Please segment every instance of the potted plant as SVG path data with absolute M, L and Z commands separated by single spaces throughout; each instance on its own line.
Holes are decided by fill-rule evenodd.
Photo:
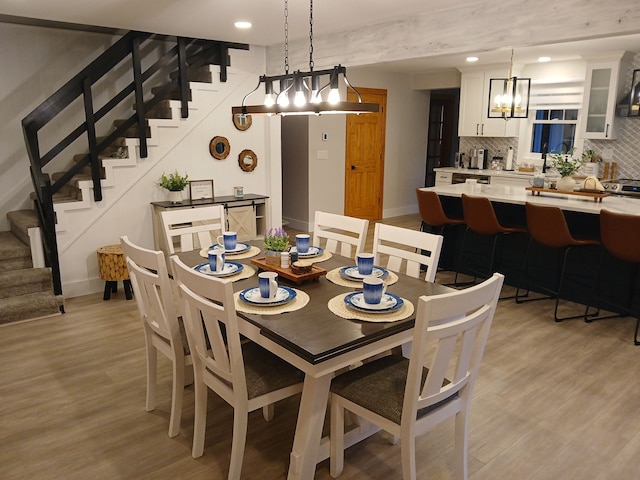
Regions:
M 176 171 L 167 175 L 163 171 L 163 173 L 157 183 L 161 187 L 169 191 L 169 200 L 173 203 L 180 203 L 182 200 L 182 191 L 188 183 L 188 174 L 182 176 Z
M 589 157 L 585 154 L 580 157 L 573 157 L 574 149 L 572 149 L 564 153 L 551 153 L 548 155 L 551 159 L 551 167 L 555 169 L 562 178 L 557 183 L 557 189 L 561 191 L 573 191 L 575 187 L 575 182 L 572 176 L 580 169 L 590 156 Z
M 266 231 L 264 236 L 265 256 L 265 261 L 270 264 L 280 264 L 280 253 L 288 250 L 289 246 L 289 236 L 283 228 L 279 227 L 280 228 L 271 228 Z

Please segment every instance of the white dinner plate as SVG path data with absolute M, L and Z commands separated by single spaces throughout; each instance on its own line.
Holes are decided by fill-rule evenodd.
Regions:
M 280 305 L 290 302 L 297 296 L 296 291 L 290 288 L 282 286 L 278 286 L 276 295 L 274 299 L 267 299 L 262 297 L 258 287 L 252 287 L 246 289 L 239 293 L 239 298 L 246 303 L 250 304 L 267 306 Z
M 248 244 L 242 243 L 237 242 L 236 245 L 235 249 L 225 249 L 225 254 L 233 255 L 234 254 L 242 253 L 250 249 L 252 247 Z M 209 247 L 209 249 L 213 249 L 222 247 L 218 244 L 214 244 Z
M 353 292 L 344 297 L 344 301 L 347 306 L 360 311 L 371 313 L 387 313 L 395 311 L 402 307 L 404 302 L 401 298 L 393 294 L 387 293 L 383 294 L 380 304 L 367 304 L 364 300 L 364 296 L 363 292 Z
M 342 267 L 339 272 L 342 277 L 354 281 L 360 281 L 366 276 L 371 276 L 384 279 L 388 276 L 388 271 L 382 267 L 378 267 L 374 266 L 370 275 L 363 275 L 358 272 L 357 266 Z
M 219 277 L 224 277 L 234 275 L 241 272 L 243 269 L 243 265 L 239 263 L 233 262 L 225 262 L 224 269 L 220 272 L 213 272 L 210 268 L 209 263 L 203 263 L 194 267 L 194 270 L 207 275 Z
M 302 253 L 298 252 L 298 257 L 301 258 L 310 258 L 318 256 L 322 254 L 324 249 L 320 247 L 310 246 L 307 252 L 306 253 Z

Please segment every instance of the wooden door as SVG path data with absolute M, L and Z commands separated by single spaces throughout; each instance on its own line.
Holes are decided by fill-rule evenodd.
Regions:
M 372 220 L 378 220 L 382 218 L 384 175 L 384 165 L 387 91 L 383 89 L 358 88 L 364 102 L 378 103 L 380 107 L 379 113 L 369 113 L 358 115 L 348 113 L 346 123 L 345 182 L 345 215 Z M 348 91 L 348 101 L 357 101 L 357 97 L 354 92 Z

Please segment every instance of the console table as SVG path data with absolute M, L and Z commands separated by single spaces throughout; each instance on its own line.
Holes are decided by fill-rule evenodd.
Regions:
M 218 204 L 223 204 L 226 216 L 226 229 L 230 231 L 236 231 L 238 235 L 238 240 L 245 241 L 257 239 L 262 237 L 266 227 L 269 223 L 267 218 L 268 212 L 267 203 L 269 196 L 255 194 L 246 194 L 242 197 L 228 196 L 220 196 L 210 200 L 199 200 L 195 201 L 185 200 L 179 203 L 174 203 L 167 201 L 151 202 L 154 234 L 154 248 L 165 251 L 163 229 L 159 212 L 169 209 L 179 209 L 198 208 Z

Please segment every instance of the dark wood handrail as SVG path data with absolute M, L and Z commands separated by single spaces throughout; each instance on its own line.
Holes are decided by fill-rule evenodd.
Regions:
M 181 116 L 187 119 L 189 95 L 188 71 L 206 64 L 220 64 L 220 81 L 227 81 L 228 54 L 229 48 L 246 50 L 250 47 L 245 44 L 165 36 L 133 31 L 127 33 L 70 80 L 21 121 L 35 194 L 35 208 L 43 233 L 45 263 L 53 269 L 55 294 L 62 294 L 55 229 L 55 214 L 53 208 L 53 195 L 89 164 L 92 178 L 94 201 L 102 201 L 99 155 L 132 127 L 137 127 L 140 154 L 143 158 L 147 156 L 146 113 L 177 91 L 181 106 Z M 76 100 L 81 97 L 84 120 L 80 125 L 71 128 L 59 142 L 42 154 L 38 133 L 60 115 L 78 109 Z M 94 108 L 93 86 L 108 74 L 117 71 L 120 76 L 123 63 L 129 57 L 133 80 L 98 109 Z M 43 169 L 85 134 L 89 152 L 53 182 Z M 103 138 L 99 140 L 97 123 L 132 96 L 136 106 L 135 113 L 121 123 Z M 145 48 L 152 42 L 159 42 L 170 47 L 146 70 L 142 69 Z M 150 94 L 152 86 L 158 86 L 159 77 L 164 84 L 150 99 L 145 101 L 145 94 Z M 170 80 L 168 73 L 171 69 L 178 70 L 177 79 Z

